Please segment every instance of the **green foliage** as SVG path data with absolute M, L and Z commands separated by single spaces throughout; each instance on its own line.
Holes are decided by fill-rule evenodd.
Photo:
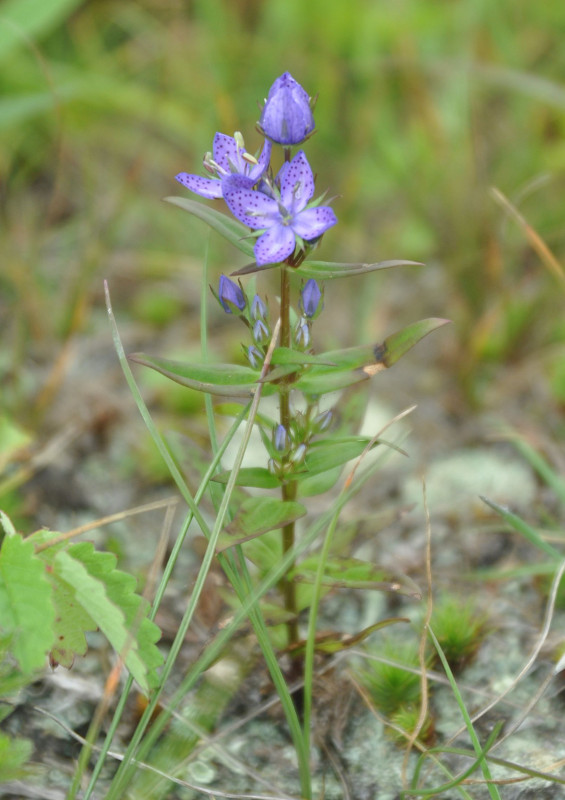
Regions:
M 475 603 L 471 600 L 464 601 L 457 596 L 444 594 L 434 606 L 431 623 L 438 641 L 451 668 L 456 671 L 464 667 L 475 655 L 487 631 L 487 623 L 486 616 L 477 610 Z
M 158 627 L 147 618 L 149 604 L 134 592 L 136 581 L 132 576 L 116 569 L 115 555 L 96 551 L 91 543 L 55 542 L 61 535 L 50 531 L 40 531 L 24 540 L 14 529 L 7 517 L 2 514 L 5 535 L 0 552 L 0 629 L 8 654 L 17 664 L 19 673 L 30 678 L 44 666 L 48 652 L 53 662 L 70 667 L 76 655 L 84 655 L 87 647 L 84 632 L 100 628 L 144 691 L 148 692 L 159 681 L 155 669 L 162 663 L 162 657 L 155 644 L 160 635 Z
M 386 731 L 389 736 L 400 745 L 405 745 L 407 740 L 413 733 L 419 725 L 420 711 L 420 707 L 410 706 L 401 706 L 390 715 L 389 719 L 392 725 L 398 726 L 405 734 L 391 727 L 387 727 Z M 427 714 L 418 732 L 417 741 L 428 745 L 434 734 L 434 721 L 430 714 Z
M 33 751 L 33 744 L 30 740 L 22 738 L 12 738 L 5 734 L 0 732 L 0 785 L 5 782 L 22 778 L 25 774 L 25 764 L 30 758 Z
M 391 638 L 386 641 L 378 651 L 378 658 L 384 660 L 374 660 L 368 661 L 363 672 L 363 679 L 378 709 L 388 716 L 403 707 L 418 706 L 421 693 L 421 681 L 419 671 L 418 644 L 411 642 L 398 642 Z M 386 663 L 385 659 L 389 661 L 396 663 Z
M 42 561 L 35 555 L 33 543 L 28 540 L 24 541 L 15 531 L 11 530 L 4 517 L 5 535 L 0 552 L 0 623 L 2 635 L 11 637 L 10 644 L 10 651 L 22 674 L 30 677 L 45 664 L 45 658 L 54 641 L 54 629 L 55 613 L 51 599 L 51 589 Z
M 271 530 L 277 530 L 285 525 L 302 517 L 306 514 L 306 509 L 302 504 L 292 501 L 284 501 L 270 497 L 251 497 L 242 502 L 233 520 L 228 524 L 218 540 L 217 550 L 218 552 L 262 535 Z

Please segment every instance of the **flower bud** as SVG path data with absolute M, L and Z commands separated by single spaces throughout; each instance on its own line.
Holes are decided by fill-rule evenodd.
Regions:
M 334 413 L 332 409 L 327 409 L 326 411 L 322 412 L 316 416 L 313 422 L 313 427 L 316 433 L 322 432 L 327 430 L 330 426 L 333 420 Z
M 255 294 L 251 306 L 251 318 L 254 322 L 259 319 L 264 320 L 268 315 L 268 311 L 266 306 L 258 294 Z
M 263 364 L 263 355 L 254 345 L 250 345 L 246 352 L 247 358 L 252 368 L 257 369 Z
M 310 327 L 308 321 L 302 316 L 297 325 L 295 331 L 295 340 L 296 344 L 299 349 L 306 350 L 310 343 Z
M 223 308 L 226 313 L 240 313 L 245 307 L 247 302 L 244 294 L 240 286 L 232 281 L 224 275 L 221 275 L 219 284 L 218 299 Z
M 282 424 L 278 424 L 275 428 L 273 434 L 273 443 L 276 450 L 280 453 L 285 453 L 288 449 L 290 445 L 290 439 L 288 433 L 286 429 Z
M 269 139 L 276 143 L 288 146 L 299 144 L 305 140 L 315 127 L 310 98 L 301 85 L 295 81 L 289 72 L 285 72 L 273 83 L 262 111 L 258 126 L 261 132 Z
M 264 322 L 259 318 L 255 323 L 253 327 L 253 335 L 254 341 L 258 344 L 265 342 L 269 337 L 269 331 L 267 327 Z
M 322 296 L 322 292 L 314 279 L 309 279 L 306 283 L 301 292 L 301 307 L 305 316 L 311 320 L 320 314 L 323 308 L 323 301 L 321 304 Z
M 290 461 L 295 465 L 301 464 L 305 457 L 307 448 L 306 444 L 302 443 L 296 447 L 290 455 Z

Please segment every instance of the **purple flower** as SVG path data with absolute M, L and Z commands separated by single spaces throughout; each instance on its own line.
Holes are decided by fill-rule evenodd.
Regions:
M 296 82 L 289 72 L 285 72 L 273 83 L 262 111 L 258 126 L 260 131 L 273 142 L 284 145 L 297 145 L 304 141 L 309 134 L 314 130 L 315 125 L 309 96 L 300 84 Z
M 232 281 L 224 275 L 221 275 L 219 283 L 218 300 L 227 313 L 231 313 L 241 311 L 245 308 L 247 302 L 244 294 L 240 286 Z
M 272 145 L 270 141 L 266 140 L 260 156 L 257 160 L 244 149 L 243 140 L 240 134 L 232 137 L 220 133 L 216 133 L 213 144 L 213 154 L 207 154 L 204 160 L 206 170 L 217 175 L 213 178 L 207 178 L 183 172 L 176 175 L 176 180 L 195 193 L 208 199 L 223 198 L 223 184 L 226 178 L 236 174 L 249 189 L 258 182 L 267 168 L 270 160 Z
M 312 319 L 320 313 L 323 307 L 323 302 L 320 308 L 320 301 L 322 298 L 322 293 L 317 283 L 314 279 L 309 279 L 305 285 L 301 292 L 301 306 L 304 314 L 307 318 Z
M 278 177 L 280 188 L 273 197 L 261 192 L 250 189 L 236 176 L 226 179 L 223 188 L 225 201 L 236 218 L 253 229 L 265 229 L 255 244 L 254 249 L 257 265 L 263 265 L 282 262 L 291 255 L 295 248 L 296 240 L 303 246 L 302 240 L 309 241 L 319 238 L 327 229 L 337 223 L 337 219 L 332 209 L 328 206 L 317 206 L 307 207 L 314 193 L 314 176 L 303 151 L 299 151 L 291 161 L 284 165 Z

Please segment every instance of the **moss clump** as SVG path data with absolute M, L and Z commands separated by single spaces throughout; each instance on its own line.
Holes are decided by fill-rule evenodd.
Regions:
M 485 615 L 477 610 L 476 605 L 470 601 L 464 601 L 452 595 L 443 595 L 434 608 L 431 621 L 431 626 L 451 667 L 455 671 L 460 670 L 474 658 L 487 631 L 487 620 Z M 437 652 L 433 657 L 437 660 Z

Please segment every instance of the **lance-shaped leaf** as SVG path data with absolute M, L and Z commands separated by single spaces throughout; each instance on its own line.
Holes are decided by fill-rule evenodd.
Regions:
M 339 439 L 323 440 L 311 443 L 303 463 L 304 472 L 296 477 L 299 481 L 301 477 L 308 477 L 332 469 L 360 456 L 371 441 L 370 437 L 358 436 L 352 436 Z M 374 447 L 382 442 L 377 440 L 371 445 Z
M 314 647 L 318 652 L 335 653 L 354 646 L 362 642 L 372 633 L 393 624 L 401 622 L 410 623 L 409 618 L 393 617 L 375 623 L 354 634 L 330 632 L 323 632 L 316 634 Z M 302 640 L 286 648 L 288 652 L 296 653 L 300 653 L 304 651 L 306 646 L 306 641 Z
M 168 202 L 179 207 L 205 222 L 225 239 L 231 243 L 249 257 L 254 258 L 253 244 L 249 237 L 249 230 L 234 218 L 218 211 L 210 206 L 186 198 L 173 196 L 164 198 Z
M 317 394 L 340 389 L 366 379 L 391 366 L 403 355 L 423 338 L 434 330 L 448 323 L 448 319 L 430 318 L 412 324 L 400 331 L 393 334 L 377 345 L 365 345 L 323 353 L 319 357 L 332 362 L 334 366 L 315 365 L 296 382 L 295 387 L 309 394 Z
M 343 558 L 335 556 L 327 561 L 322 579 L 322 586 L 334 588 L 345 588 L 366 589 L 390 592 L 409 596 L 419 600 L 421 596 L 421 591 L 415 582 L 407 576 L 393 573 L 375 564 L 354 558 Z M 315 583 L 318 566 L 318 557 L 307 557 L 291 573 L 292 579 L 298 582 Z
M 283 501 L 276 498 L 265 497 L 245 499 L 234 518 L 220 535 L 216 550 L 220 552 L 230 547 L 260 536 L 271 530 L 277 530 L 289 523 L 293 522 L 306 514 L 306 509 L 301 503 L 290 501 Z
M 404 260 L 390 260 L 386 261 L 373 263 L 339 263 L 319 261 L 306 261 L 297 270 L 301 277 L 309 279 L 322 280 L 334 279 L 366 274 L 374 271 L 392 268 L 402 266 L 424 266 L 421 262 L 417 262 Z
M 10 637 L 10 651 L 17 662 L 22 673 L 29 675 L 46 664 L 46 656 L 53 644 L 55 613 L 53 605 L 51 587 L 45 573 L 45 566 L 35 554 L 33 544 L 14 532 L 6 517 L 3 517 L 6 532 L 0 552 L 0 631 L 2 635 Z
M 198 391 L 221 396 L 249 397 L 257 387 L 257 381 L 261 372 L 245 366 L 228 364 L 194 364 L 181 362 L 164 358 L 150 356 L 140 353 L 128 356 L 129 360 L 150 368 L 179 384 Z M 266 386 L 264 394 L 274 390 Z
M 239 470 L 236 481 L 236 485 L 240 486 L 265 489 L 268 488 L 276 488 L 281 486 L 281 481 L 266 468 L 262 467 L 244 467 Z M 220 483 L 227 484 L 232 471 L 224 471 L 213 476 L 212 480 Z
M 300 365 L 315 364 L 329 366 L 336 366 L 336 364 L 322 355 L 316 355 L 303 352 L 286 347 L 276 347 L 272 354 L 271 363 L 275 365 Z

